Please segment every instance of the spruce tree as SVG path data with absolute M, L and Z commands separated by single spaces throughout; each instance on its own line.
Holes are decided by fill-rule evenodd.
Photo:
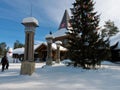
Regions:
M 102 36 L 105 37 L 109 37 L 113 36 L 119 32 L 117 25 L 116 27 L 113 21 L 109 20 L 107 21 L 106 21 L 103 29 L 102 30 Z
M 20 43 L 19 40 L 16 40 L 14 44 L 14 49 L 19 48 L 25 47 L 24 46 L 24 44 Z
M 0 56 L 4 56 L 6 53 L 6 45 L 7 47 L 6 42 L 1 42 L 0 45 Z
M 74 66 L 80 66 L 84 68 L 95 68 L 96 65 L 100 65 L 102 60 L 105 59 L 108 55 L 109 46 L 109 42 L 108 40 L 104 41 L 102 37 L 98 34 L 99 15 L 97 15 L 97 12 L 94 12 L 94 4 L 93 0 L 75 0 L 75 2 L 73 4 L 73 8 L 71 8 L 72 15 L 71 18 L 71 22 L 72 28 L 68 34 L 69 38 L 68 36 L 68 57 L 74 62 Z

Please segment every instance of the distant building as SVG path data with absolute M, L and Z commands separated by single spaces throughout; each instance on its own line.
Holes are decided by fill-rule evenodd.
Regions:
M 35 61 L 46 61 L 47 53 L 47 43 L 39 43 L 41 44 L 34 45 L 34 57 Z M 13 50 L 13 59 L 18 59 L 22 61 L 24 58 L 24 47 L 22 48 L 18 48 Z M 53 59 L 54 61 L 56 57 L 56 53 L 57 47 L 55 43 L 53 43 L 52 46 L 52 51 Z M 60 45 L 61 59 L 62 59 L 66 58 L 64 56 L 67 50 L 67 49 L 61 46 Z
M 111 50 L 111 54 L 112 54 L 111 58 L 113 62 L 118 61 L 120 61 L 120 33 L 118 33 L 118 34 L 112 37 L 110 41 L 110 44 L 111 48 L 110 46 Z
M 14 54 L 12 56 L 14 61 L 14 59 L 19 59 L 21 62 L 24 58 L 24 54 L 25 48 L 23 46 L 22 48 L 18 48 L 14 49 L 12 53 Z M 41 43 L 40 44 L 34 45 L 34 56 L 35 60 L 37 58 L 39 58 L 37 53 L 36 50 L 36 49 L 40 47 Z

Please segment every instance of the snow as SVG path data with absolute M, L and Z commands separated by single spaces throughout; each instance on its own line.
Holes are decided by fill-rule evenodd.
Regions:
M 13 50 L 14 49 L 10 48 L 9 49 L 7 53 L 9 56 L 12 56 Z
M 12 51 L 12 53 L 16 54 L 20 54 L 18 55 L 23 54 L 24 54 L 24 47 L 20 48 L 17 48 Z M 41 43 L 37 44 L 34 45 L 34 50 L 35 50 L 41 45 L 43 44 Z
M 23 24 L 28 23 L 35 23 L 38 27 L 39 25 L 38 20 L 36 18 L 32 17 L 26 17 L 28 18 L 24 18 L 22 22 Z
M 112 62 L 104 61 L 102 62 L 103 66 L 104 64 L 107 65 L 113 65 L 113 63 Z
M 72 63 L 72 61 L 68 59 L 66 59 L 62 61 L 63 64 L 68 65 L 71 63 Z
M 52 34 L 47 34 L 45 37 L 46 39 L 49 38 L 52 40 L 54 37 Z
M 52 47 L 55 51 L 57 49 L 57 45 L 54 43 L 52 43 Z M 67 51 L 67 49 L 62 46 L 60 46 L 60 51 Z
M 37 44 L 34 45 L 34 50 L 35 50 L 42 45 L 42 41 L 41 43 Z
M 56 43 L 52 43 L 52 49 L 55 50 L 57 49 L 57 47 Z M 60 51 L 67 51 L 67 49 L 60 45 Z M 47 46 L 47 43 L 42 43 L 46 46 Z
M 20 48 L 17 48 L 12 51 L 13 54 L 20 54 L 18 55 L 23 54 L 24 54 L 24 47 Z M 42 44 L 47 45 L 47 43 L 41 43 L 34 45 L 34 50 L 35 50 L 42 45 Z M 54 43 L 52 43 L 52 47 L 55 51 L 57 49 L 57 45 Z M 67 49 L 61 46 L 60 47 L 61 52 L 62 51 L 66 51 Z
M 118 33 L 114 36 L 113 35 L 110 39 L 110 46 L 112 46 L 116 44 L 118 41 L 119 43 L 117 48 L 116 46 L 116 49 L 120 49 L 120 32 Z
M 15 54 L 19 54 L 19 55 L 24 53 L 24 47 L 20 48 L 18 48 L 13 50 L 14 55 Z
M 55 43 L 59 45 L 63 44 L 62 43 L 61 41 L 56 41 Z
M 67 34 L 65 33 L 69 31 L 68 30 L 64 28 L 59 30 L 54 33 L 53 34 L 54 37 L 58 37 L 65 36 Z
M 52 66 L 48 66 L 43 68 L 41 67 L 46 64 L 44 63 L 36 63 L 36 69 L 32 76 L 22 75 L 20 75 L 20 70 L 21 64 L 19 63 L 10 63 L 10 65 L 9 70 L 5 70 L 4 72 L 0 72 L 0 90 L 120 90 L 120 70 L 119 65 L 115 64 L 103 65 L 102 66 L 100 69 L 96 70 L 84 70 L 80 68 L 68 67 L 63 64 L 56 64 Z M 1 69 L 1 65 L 0 67 Z

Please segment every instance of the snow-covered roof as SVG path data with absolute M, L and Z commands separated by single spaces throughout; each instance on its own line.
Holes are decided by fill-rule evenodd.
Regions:
M 17 48 L 13 50 L 13 54 L 23 54 L 24 52 L 24 48 Z
M 13 54 L 20 54 L 18 55 L 23 54 L 24 54 L 24 47 L 20 48 L 18 48 L 13 50 Z M 34 50 L 35 50 L 43 44 L 47 46 L 47 43 L 42 43 L 34 45 Z M 52 45 L 52 49 L 55 50 L 57 49 L 57 46 L 54 42 Z M 66 51 L 67 49 L 61 46 L 60 47 L 60 51 Z
M 120 49 L 120 33 L 116 34 L 116 35 L 111 37 L 110 40 L 110 46 L 112 46 L 116 44 L 118 42 L 119 42 L 117 47 L 114 49 Z
M 61 29 L 57 31 L 54 33 L 53 34 L 54 37 L 57 37 L 66 36 L 66 32 L 67 32 L 69 31 L 65 28 Z
M 35 26 L 39 26 L 38 20 L 36 18 L 32 17 L 26 17 L 28 18 L 24 18 L 22 22 L 24 24 L 29 23 L 33 23 L 37 25 Z
M 13 54 L 24 54 L 24 47 L 20 48 L 17 48 L 13 50 Z M 43 43 L 38 43 L 40 44 L 35 44 L 34 46 L 34 50 L 35 50 Z
M 34 46 L 34 50 L 36 50 L 40 45 L 41 47 L 42 43 L 38 43 L 40 44 L 35 44 Z
M 59 37 L 66 36 L 66 32 L 70 31 L 67 29 L 72 29 L 70 21 L 70 17 L 67 10 L 65 10 L 64 14 L 59 27 L 57 31 L 54 33 L 53 34 L 54 38 Z
M 52 49 L 55 50 L 57 49 L 57 47 L 56 43 L 52 43 Z M 67 49 L 62 46 L 60 46 L 60 51 L 67 51 Z M 42 43 L 46 46 L 47 46 L 47 43 Z
M 57 49 L 57 45 L 54 43 L 52 43 L 52 49 L 56 50 Z M 60 51 L 66 51 L 67 49 L 62 46 L 60 46 Z
M 50 34 L 48 34 L 44 37 L 47 38 L 54 38 L 54 35 Z
M 54 43 L 61 45 L 63 43 L 61 41 L 57 41 Z

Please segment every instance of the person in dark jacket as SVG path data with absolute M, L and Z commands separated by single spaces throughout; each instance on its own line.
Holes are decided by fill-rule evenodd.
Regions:
M 2 67 L 2 73 L 6 68 L 7 70 L 9 66 L 9 62 L 6 56 L 4 56 L 1 61 Z

